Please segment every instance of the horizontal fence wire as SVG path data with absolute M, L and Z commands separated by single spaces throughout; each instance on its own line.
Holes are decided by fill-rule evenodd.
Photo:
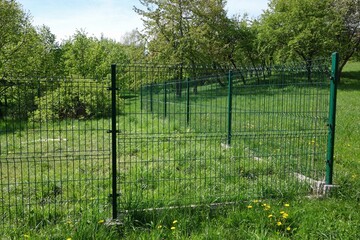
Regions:
M 316 182 L 324 180 L 326 163 L 327 125 L 329 106 L 329 94 L 330 62 L 329 59 L 302 64 L 251 69 L 213 69 L 194 75 L 187 69 L 167 72 L 166 68 L 152 69 L 159 74 L 154 74 L 145 67 L 134 66 L 137 70 L 130 67 L 121 69 L 118 74 L 139 84 L 133 89 L 121 89 L 119 96 L 123 101 L 124 114 L 118 116 L 119 130 L 119 173 L 120 177 L 118 182 L 120 210 L 127 211 L 198 204 L 206 204 L 274 197 L 282 197 L 296 193 L 308 194 L 315 190 L 312 185 L 299 179 L 311 179 Z M 229 81 L 233 81 L 229 95 Z M 229 96 L 232 102 L 229 110 Z
M 81 79 L 9 78 L 1 85 L 0 110 L 1 119 L 0 128 L 0 209 L 1 229 L 14 228 L 21 226 L 29 226 L 35 228 L 40 228 L 50 223 L 73 221 L 85 216 L 109 216 L 109 204 L 108 197 L 111 187 L 110 176 L 111 171 L 110 158 L 111 154 L 109 130 L 111 113 L 109 105 L 110 93 L 107 89 L 109 81 Z

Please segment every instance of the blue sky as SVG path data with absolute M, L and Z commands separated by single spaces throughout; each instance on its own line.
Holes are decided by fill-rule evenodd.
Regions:
M 77 29 L 85 29 L 88 34 L 98 37 L 102 34 L 106 37 L 120 41 L 125 33 L 137 28 L 140 30 L 142 29 L 142 22 L 139 16 L 133 10 L 133 5 L 141 7 L 139 0 L 18 0 L 25 11 L 29 11 L 33 19 L 33 25 L 48 25 L 59 41 L 66 39 L 74 34 Z M 267 6 L 268 0 L 228 0 L 227 8 L 229 15 L 240 13 L 248 13 L 250 17 L 258 17 Z

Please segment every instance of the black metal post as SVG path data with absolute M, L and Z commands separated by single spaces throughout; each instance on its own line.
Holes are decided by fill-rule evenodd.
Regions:
M 116 126 L 116 89 L 116 65 L 112 63 L 111 68 L 111 95 L 112 113 L 111 126 L 112 128 L 110 132 L 111 132 L 112 136 L 112 196 L 111 194 L 112 202 L 112 218 L 115 219 L 117 218 L 117 164 L 117 150 L 116 137 L 117 133 Z

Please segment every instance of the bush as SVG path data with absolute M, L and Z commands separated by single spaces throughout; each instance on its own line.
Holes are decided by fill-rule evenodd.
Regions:
M 103 82 L 96 82 L 92 80 L 86 80 L 86 82 L 72 81 L 68 81 L 60 83 L 60 86 L 54 90 L 46 92 L 42 97 L 34 99 L 37 107 L 30 118 L 31 121 L 41 121 L 69 119 L 86 119 L 107 117 L 111 116 L 111 92 L 107 90 L 107 84 Z M 118 102 L 118 106 L 123 105 Z

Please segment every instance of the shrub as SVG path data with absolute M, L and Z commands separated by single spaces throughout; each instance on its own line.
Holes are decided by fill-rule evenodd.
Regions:
M 69 119 L 84 119 L 108 117 L 111 115 L 111 92 L 107 90 L 107 84 L 103 82 L 98 82 L 91 80 L 86 80 L 86 82 L 72 81 L 65 81 L 60 83 L 59 87 L 54 90 L 46 92 L 42 97 L 34 99 L 37 107 L 30 118 L 31 121 L 41 121 Z M 119 106 L 123 105 L 119 103 L 121 99 L 118 100 L 118 107 Z

